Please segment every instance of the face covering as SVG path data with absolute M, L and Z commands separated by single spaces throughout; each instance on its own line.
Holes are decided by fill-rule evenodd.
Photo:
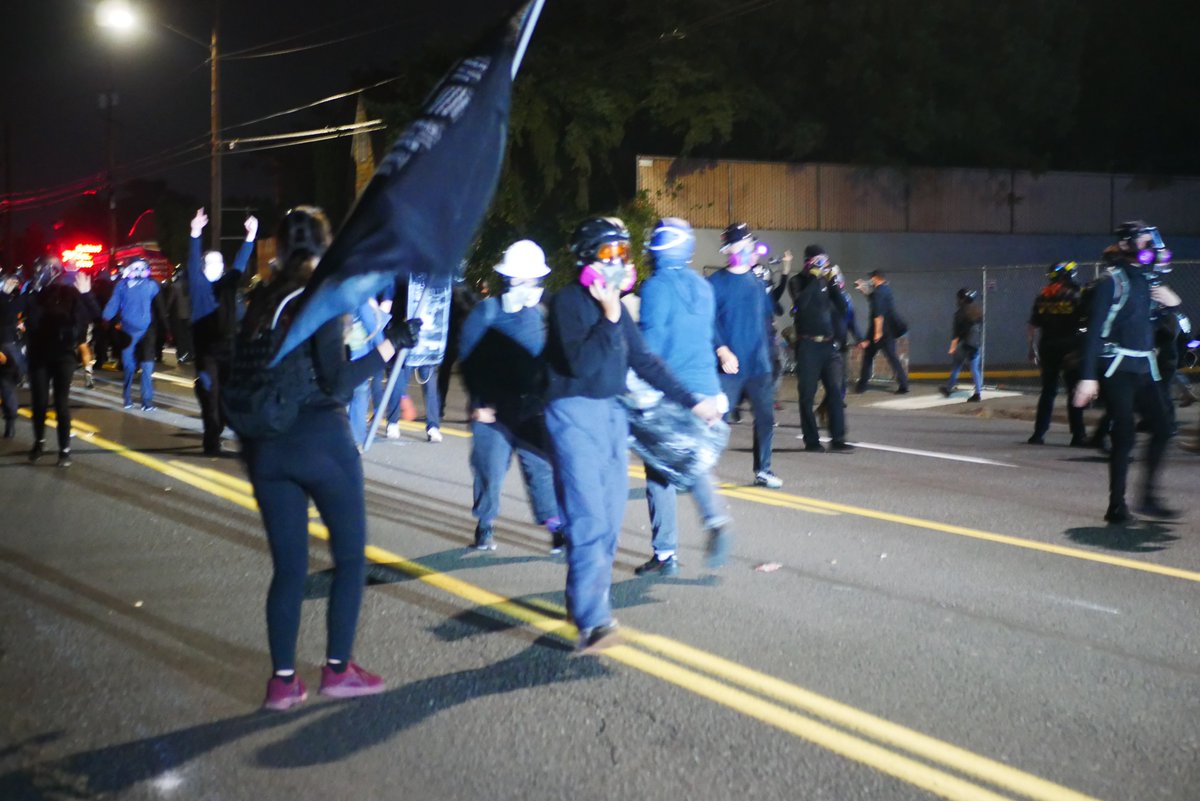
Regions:
M 544 290 L 539 286 L 515 286 L 508 289 L 501 297 L 502 310 L 506 313 L 515 313 L 525 308 L 535 307 L 540 301 Z
M 204 263 L 203 272 L 206 279 L 211 282 L 217 281 L 224 274 L 224 267 L 223 260 L 219 254 L 209 254 L 205 256 Z

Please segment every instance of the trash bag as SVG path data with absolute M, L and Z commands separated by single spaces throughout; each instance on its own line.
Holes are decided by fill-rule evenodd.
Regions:
M 629 446 L 647 465 L 660 473 L 678 489 L 690 489 L 699 477 L 705 474 L 715 466 L 728 442 L 730 431 L 728 425 L 720 421 L 708 426 L 687 408 L 666 398 L 631 377 L 629 394 L 621 397 L 627 409 L 630 429 Z

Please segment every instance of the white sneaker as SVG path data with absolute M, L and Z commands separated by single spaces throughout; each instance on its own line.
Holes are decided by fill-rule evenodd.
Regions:
M 427 441 L 431 443 L 439 443 L 443 442 L 443 436 L 438 427 L 434 427 L 427 430 Z
M 387 439 L 395 440 L 400 438 L 400 429 L 398 423 L 389 423 L 387 427 L 386 434 Z
M 776 476 L 772 471 L 761 471 L 756 474 L 754 484 L 760 486 L 772 489 L 778 489 L 782 487 L 783 483 L 781 479 Z

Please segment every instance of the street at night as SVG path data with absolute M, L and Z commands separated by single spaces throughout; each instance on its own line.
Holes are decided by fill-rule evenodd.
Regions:
M 850 454 L 803 452 L 790 382 L 775 439 L 780 492 L 750 487 L 748 425 L 739 425 L 716 473 L 736 520 L 730 564 L 717 573 L 702 568 L 703 540 L 690 502 L 681 500 L 681 573 L 664 579 L 634 577 L 650 539 L 639 462 L 631 461 L 630 497 L 614 571 L 613 602 L 627 641 L 599 656 L 573 657 L 574 629 L 563 619 L 563 558 L 548 555 L 548 535 L 531 521 L 515 467 L 510 475 L 493 553 L 468 552 L 473 522 L 462 395 L 451 395 L 443 444 L 426 443 L 419 423 L 405 424 L 402 440 L 380 440 L 365 457 L 371 568 L 355 657 L 388 681 L 384 694 L 344 702 L 314 697 L 286 715 L 257 711 L 268 666 L 261 609 L 272 564 L 240 461 L 202 456 L 189 374 L 160 367 L 158 413 L 122 412 L 118 374 L 103 371 L 95 391 L 76 390 L 75 465 L 27 464 L 28 422 L 0 460 L 4 536 L 0 601 L 5 628 L 0 704 L 6 710 L 0 796 L 8 801 L 69 798 L 559 798 L 1100 799 L 1190 799 L 1200 778 L 1200 652 L 1195 635 L 1200 559 L 1195 508 L 1174 523 L 1104 526 L 1105 467 L 1099 452 L 1069 447 L 1058 423 L 1043 447 L 1026 445 L 1033 395 L 986 396 L 983 410 L 920 388 L 905 399 L 874 389 L 849 401 Z M 321 661 L 329 563 L 321 526 L 314 522 L 298 669 L 312 680 Z M 1164 469 L 1163 496 L 1186 505 L 1200 477 L 1200 457 L 1172 446 Z

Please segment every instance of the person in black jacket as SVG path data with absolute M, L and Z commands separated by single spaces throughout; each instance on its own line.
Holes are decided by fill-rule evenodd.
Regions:
M 1158 384 L 1161 380 L 1154 349 L 1154 332 L 1151 318 L 1155 304 L 1169 310 L 1181 306 L 1181 299 L 1160 281 L 1153 267 L 1170 259 L 1157 229 L 1140 221 L 1130 221 L 1116 228 L 1118 254 L 1110 269 L 1097 280 L 1091 293 L 1082 353 L 1081 377 L 1073 396 L 1073 404 L 1083 408 L 1102 391 L 1111 421 L 1111 448 L 1109 472 L 1109 501 L 1104 520 L 1117 525 L 1132 520 L 1125 498 L 1128 467 L 1135 438 L 1135 409 L 1141 416 L 1152 434 L 1147 447 L 1142 489 L 1136 512 L 1152 519 L 1173 519 L 1180 513 L 1166 506 L 1157 493 L 1156 479 L 1170 436 L 1168 416 Z
M 1029 360 L 1040 366 L 1041 386 L 1034 431 L 1028 440 L 1029 444 L 1042 445 L 1050 426 L 1060 375 L 1066 384 L 1068 400 L 1068 422 L 1071 435 L 1070 445 L 1078 448 L 1087 444 L 1082 410 L 1069 402 L 1079 378 L 1079 361 L 1081 342 L 1081 310 L 1083 306 L 1081 290 L 1076 281 L 1077 264 L 1071 260 L 1052 264 L 1047 272 L 1048 282 L 1035 299 L 1028 324 Z
M 898 383 L 896 394 L 905 394 L 909 393 L 907 373 L 896 351 L 896 340 L 908 330 L 901 322 L 895 308 L 895 303 L 891 288 L 882 272 L 874 269 L 869 275 L 871 290 L 868 297 L 870 310 L 865 339 L 859 345 L 864 350 L 859 380 L 854 391 L 859 394 L 864 393 L 873 374 L 873 364 L 876 354 L 882 351 L 891 368 Z
M 346 406 L 353 389 L 395 354 L 396 342 L 411 344 L 411 332 L 402 324 L 394 329 L 393 341 L 386 341 L 355 363 L 347 360 L 341 317 L 324 324 L 293 356 L 312 360 L 311 381 L 298 417 L 288 430 L 271 438 L 242 438 L 242 456 L 261 512 L 275 569 L 267 598 L 268 639 L 274 671 L 268 683 L 264 708 L 283 712 L 308 697 L 305 686 L 295 674 L 295 656 L 308 564 L 308 506 L 311 499 L 328 529 L 334 568 L 327 617 L 328 642 L 319 693 L 344 699 L 383 691 L 383 679 L 350 661 L 365 579 L 366 518 L 362 462 L 350 429 Z M 295 307 L 288 303 L 298 295 L 330 240 L 329 224 L 323 212 L 313 207 L 299 207 L 286 212 L 277 235 L 280 268 L 271 280 L 253 291 L 239 337 L 247 342 L 253 333 L 274 322 L 287 326 Z
M 24 308 L 25 297 L 19 292 L 20 280 L 16 274 L 0 275 L 0 409 L 4 422 L 3 438 L 8 439 L 15 437 L 15 422 L 18 406 L 16 389 L 24 372 L 24 362 L 18 339 L 18 322 Z
M 29 462 L 36 463 L 45 451 L 45 425 L 51 389 L 54 395 L 60 467 L 69 467 L 72 461 L 70 447 L 71 417 L 69 398 L 71 380 L 76 367 L 76 351 L 90 323 L 99 317 L 100 311 L 90 296 L 91 280 L 85 272 L 64 272 L 62 263 L 57 258 L 44 256 L 36 261 L 33 289 L 26 302 L 27 353 L 29 374 L 34 442 L 29 454 Z
M 798 385 L 802 432 L 807 452 L 824 452 L 813 407 L 818 382 L 824 387 L 832 450 L 850 452 L 854 448 L 845 441 L 845 420 L 841 394 L 843 370 L 841 345 L 838 336 L 842 327 L 838 323 L 846 318 L 846 308 L 843 294 L 832 284 L 830 260 L 824 248 L 811 243 L 804 251 L 804 262 L 801 271 L 788 280 L 788 289 L 793 302 L 793 311 Z
M 580 271 L 579 281 L 559 291 L 550 301 L 546 354 L 548 369 L 546 423 L 550 436 L 559 504 L 566 525 L 568 613 L 579 631 L 578 649 L 583 653 L 598 650 L 619 641 L 616 621 L 612 618 L 610 596 L 612 568 L 628 493 L 628 417 L 618 397 L 626 392 L 626 373 L 629 368 L 671 400 L 690 408 L 697 416 L 710 421 L 719 418 L 716 401 L 693 396 L 646 347 L 637 326 L 621 303 L 621 293 L 633 288 L 636 273 L 631 258 L 629 234 L 622 221 L 612 217 L 585 219 L 572 235 L 571 248 Z M 761 333 L 762 315 L 755 318 Z
M 973 403 L 981 402 L 982 383 L 981 354 L 983 317 L 981 309 L 976 303 L 978 292 L 965 287 L 959 289 L 956 296 L 957 306 L 952 325 L 952 338 L 948 351 L 952 359 L 952 367 L 946 384 L 938 389 L 944 396 L 949 397 L 955 390 L 958 378 L 964 366 L 969 367 L 972 375 L 974 391 L 967 401 Z

